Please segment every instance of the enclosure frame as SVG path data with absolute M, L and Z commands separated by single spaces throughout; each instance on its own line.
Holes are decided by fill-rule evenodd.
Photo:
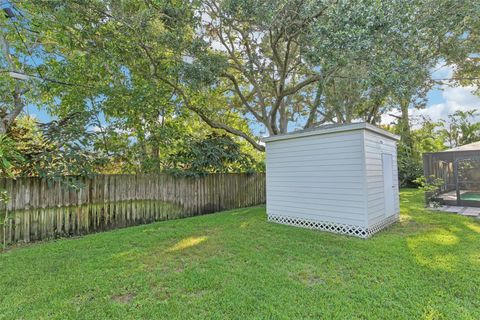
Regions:
M 440 178 L 434 167 L 437 162 L 442 161 L 447 164 L 451 164 L 451 174 L 454 175 L 450 178 L 453 183 L 445 183 L 435 192 L 426 192 L 426 201 L 428 206 L 430 201 L 435 201 L 445 205 L 480 207 L 480 201 L 470 200 L 462 200 L 461 196 L 462 192 L 462 188 L 460 186 L 461 181 L 459 181 L 459 162 L 464 161 L 480 161 L 480 148 L 475 150 L 464 150 L 460 147 L 444 151 L 428 153 L 423 154 L 423 163 L 424 175 L 428 183 L 430 183 L 436 178 Z M 450 191 L 451 192 L 455 191 L 455 199 L 446 199 L 440 196 L 445 194 Z M 448 187 L 453 185 L 453 190 Z

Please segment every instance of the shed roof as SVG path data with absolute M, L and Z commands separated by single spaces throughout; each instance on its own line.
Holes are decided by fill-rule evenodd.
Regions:
M 280 135 L 276 135 L 265 138 L 262 140 L 265 142 L 277 141 L 282 140 L 293 139 L 302 137 L 318 135 L 348 131 L 361 130 L 367 130 L 376 133 L 385 137 L 396 141 L 400 139 L 400 137 L 387 131 L 365 122 L 359 122 L 361 123 L 339 124 L 332 124 L 324 125 L 317 127 L 296 131 L 289 133 Z
M 442 151 L 440 152 L 446 152 L 471 151 L 480 151 L 480 141 L 476 141 L 478 142 L 475 142 L 458 147 L 453 148 Z

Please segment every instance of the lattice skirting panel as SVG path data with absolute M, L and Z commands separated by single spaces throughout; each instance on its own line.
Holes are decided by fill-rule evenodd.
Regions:
M 360 237 L 361 238 L 367 238 L 379 231 L 398 221 L 399 216 L 395 215 L 381 221 L 367 228 L 359 226 L 338 223 L 326 222 L 294 217 L 274 215 L 270 214 L 268 216 L 268 221 L 288 225 L 330 232 Z

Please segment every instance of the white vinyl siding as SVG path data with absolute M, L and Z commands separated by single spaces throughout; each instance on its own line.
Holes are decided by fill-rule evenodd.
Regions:
M 399 206 L 396 144 L 397 136 L 365 123 L 357 123 L 270 137 L 266 139 L 266 153 L 267 213 L 269 221 L 286 224 L 364 237 L 368 237 L 398 219 Z M 394 214 L 387 217 L 385 213 L 384 176 L 382 154 L 389 154 L 387 166 L 392 168 L 392 174 L 387 175 L 390 187 L 393 178 Z M 388 202 L 388 212 L 392 213 L 391 202 Z M 385 189 L 392 199 L 390 189 Z
M 308 136 L 300 138 L 267 142 L 266 146 L 267 186 L 267 213 L 269 214 L 340 223 L 366 226 L 366 211 L 363 149 L 363 130 L 330 133 L 320 136 Z
M 395 189 L 394 206 L 396 215 L 399 213 L 398 180 L 397 158 L 396 143 L 395 141 L 369 131 L 364 131 L 365 155 L 366 170 L 368 219 L 369 225 L 372 225 L 380 221 L 385 218 L 384 197 L 384 188 L 382 160 L 382 153 L 388 154 L 392 154 L 393 170 L 393 178 Z

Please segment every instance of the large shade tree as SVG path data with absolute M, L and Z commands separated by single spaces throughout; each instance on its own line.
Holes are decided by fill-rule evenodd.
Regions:
M 41 34 L 41 73 L 36 76 L 42 80 L 36 86 L 42 94 L 37 96 L 37 102 L 47 107 L 52 114 L 60 118 L 68 117 L 77 113 L 89 113 L 99 134 L 96 146 L 132 171 L 157 171 L 163 165 L 168 165 L 169 154 L 177 152 L 180 147 L 175 145 L 192 136 L 200 138 L 209 134 L 202 122 L 203 116 L 213 127 L 217 123 L 203 115 L 206 104 L 210 108 L 218 108 L 215 117 L 220 130 L 228 123 L 247 138 L 249 129 L 245 120 L 232 110 L 219 110 L 226 104 L 222 89 L 203 91 L 205 85 L 211 85 L 215 78 L 209 70 L 218 66 L 221 58 L 213 54 L 202 58 L 202 62 L 190 63 L 187 59 L 206 47 L 194 37 L 195 18 L 193 8 L 186 2 L 162 3 L 142 1 L 39 1 L 18 4 L 19 10 L 29 20 L 19 27 L 34 27 L 35 34 Z M 106 171 L 116 171 L 110 166 Z M 200 117 L 192 117 L 196 112 Z
M 415 104 L 419 105 L 432 84 L 429 78 L 431 68 L 438 62 L 440 50 L 450 37 L 448 33 L 465 20 L 468 3 L 453 1 L 415 1 L 411 2 L 383 1 L 307 1 L 303 0 L 265 1 L 201 1 L 201 38 L 208 43 L 212 49 L 226 56 L 228 63 L 220 75 L 228 83 L 233 94 L 230 105 L 264 126 L 270 135 L 284 133 L 296 127 L 306 128 L 326 122 L 350 122 L 359 118 L 374 123 L 379 121 L 379 116 L 390 108 L 398 105 L 402 111 L 400 119 L 406 141 L 410 144 L 408 108 Z M 453 7 L 456 13 L 447 15 Z
M 429 86 L 429 70 L 437 62 L 444 43 L 463 36 L 454 28 L 469 15 L 467 2 L 420 0 L 406 3 L 402 1 L 268 0 L 261 1 L 237 0 L 174 1 L 170 2 L 136 0 L 122 1 L 56 1 L 35 0 L 18 4 L 42 32 L 44 38 L 43 49 L 50 53 L 44 61 L 47 76 L 75 86 L 54 85 L 45 96 L 60 113 L 70 109 L 89 108 L 120 120 L 116 122 L 124 130 L 134 130 L 139 141 L 161 142 L 164 122 L 184 116 L 189 120 L 192 114 L 212 128 L 225 131 L 242 138 L 260 151 L 263 147 L 251 129 L 264 130 L 271 135 L 280 134 L 299 127 L 306 128 L 327 122 L 348 122 L 361 119 L 377 124 L 382 113 L 398 105 L 402 111 L 400 121 L 407 133 L 405 139 L 409 140 L 408 107 L 421 100 Z M 148 152 L 158 155 L 152 144 Z

